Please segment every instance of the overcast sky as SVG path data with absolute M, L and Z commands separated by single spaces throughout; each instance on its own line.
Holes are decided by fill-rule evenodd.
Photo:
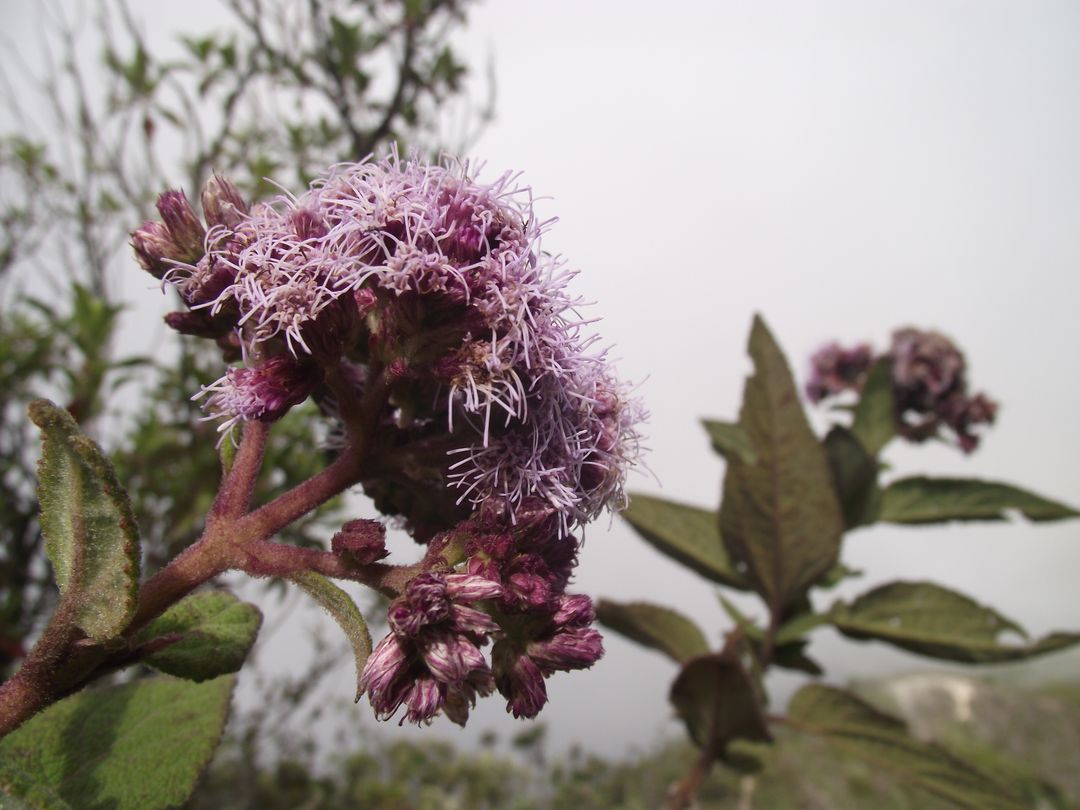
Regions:
M 490 56 L 497 76 L 497 117 L 473 150 L 493 174 L 517 168 L 542 200 L 539 213 L 560 218 L 544 242 L 580 270 L 576 290 L 592 301 L 604 340 L 615 345 L 622 376 L 636 380 L 650 410 L 648 475 L 635 477 L 632 488 L 707 506 L 716 505 L 722 471 L 698 425 L 699 417 L 735 418 L 748 365 L 744 348 L 753 312 L 763 313 L 803 380 L 806 357 L 824 340 L 886 342 L 893 328 L 910 324 L 949 332 L 968 354 L 973 386 L 1002 401 L 999 424 L 972 458 L 946 448 L 891 447 L 886 455 L 898 473 L 931 472 L 1009 480 L 1075 504 L 1080 502 L 1080 390 L 1075 353 L 1080 346 L 1080 6 L 1074 2 L 808 2 L 610 2 L 495 0 L 474 9 L 461 46 L 480 74 Z M 867 573 L 838 591 L 848 597 L 890 579 L 935 579 L 994 605 L 1035 632 L 1080 627 L 1080 521 L 1056 526 L 1003 525 L 921 529 L 872 528 L 849 537 L 845 561 Z M 675 667 L 659 656 L 609 636 L 607 657 L 591 671 L 549 680 L 552 702 L 542 715 L 556 748 L 574 740 L 606 752 L 649 743 L 659 729 L 675 732 L 665 695 Z M 594 596 L 666 602 L 695 617 L 716 641 L 725 627 L 712 587 L 606 519 L 589 528 L 575 587 Z M 842 641 L 825 632 L 812 648 L 833 681 L 930 665 L 907 655 Z M 161 14 L 154 30 L 214 19 L 211 2 L 134 5 Z M 308 624 L 327 620 L 304 613 L 279 634 L 265 655 L 287 667 Z M 491 728 L 505 735 L 519 729 L 496 698 L 483 701 L 465 739 Z M 1080 675 L 1080 655 L 1059 656 L 1058 670 Z M 426 732 L 458 737 L 455 727 L 442 719 Z M 374 725 L 366 704 L 352 711 L 365 728 Z M 799 680 L 782 676 L 772 684 L 785 695 Z M 347 695 L 351 675 L 345 667 L 336 686 Z

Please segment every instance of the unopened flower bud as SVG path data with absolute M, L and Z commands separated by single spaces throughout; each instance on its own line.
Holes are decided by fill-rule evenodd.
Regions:
M 430 722 L 440 709 L 445 699 L 439 686 L 439 682 L 435 678 L 427 676 L 423 676 L 416 679 L 405 694 L 404 701 L 408 711 L 400 723 L 409 722 L 418 724 Z
M 248 207 L 235 185 L 225 178 L 215 174 L 208 180 L 203 189 L 201 199 L 204 216 L 208 225 L 224 227 L 231 230 L 237 227 L 248 215 Z
M 499 643 L 492 653 L 496 686 L 501 694 L 507 699 L 507 710 L 516 718 L 535 718 L 548 700 L 543 674 L 535 662 L 527 655 L 505 643 Z
M 156 278 L 161 279 L 172 267 L 168 260 L 178 258 L 181 252 L 170 235 L 169 229 L 162 223 L 148 221 L 131 234 L 131 244 L 141 267 Z
M 198 261 L 204 254 L 205 229 L 184 193 L 178 190 L 167 191 L 158 198 L 157 206 L 169 234 L 180 254 L 173 258 L 192 264 Z
M 212 339 L 216 339 L 224 336 L 232 330 L 233 326 L 227 319 L 218 318 L 211 315 L 205 310 L 196 310 L 194 311 L 178 311 L 167 313 L 164 318 L 166 324 L 180 334 Z
M 488 578 L 468 573 L 447 574 L 445 578 L 447 595 L 452 601 L 471 602 L 496 598 L 502 595 L 502 588 L 499 583 Z
M 602 637 L 595 629 L 584 627 L 563 629 L 549 639 L 530 642 L 527 648 L 528 653 L 543 670 L 550 671 L 567 671 L 591 667 L 603 654 Z
M 558 598 L 558 608 L 552 618 L 553 623 L 558 627 L 581 626 L 587 626 L 595 620 L 595 612 L 591 598 L 583 594 L 564 594 Z
M 389 553 L 385 545 L 385 526 L 377 520 L 359 519 L 347 522 L 331 539 L 331 550 L 338 554 L 347 554 L 358 563 L 366 565 L 386 557 Z

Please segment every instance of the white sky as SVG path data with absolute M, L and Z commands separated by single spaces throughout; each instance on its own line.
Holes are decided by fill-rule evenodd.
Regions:
M 498 85 L 497 118 L 473 151 L 494 172 L 519 168 L 540 197 L 540 214 L 560 218 L 544 243 L 582 271 L 576 286 L 604 320 L 598 327 L 652 411 L 648 464 L 663 486 L 641 475 L 633 488 L 704 505 L 716 505 L 722 467 L 710 454 L 698 417 L 735 418 L 748 364 L 744 345 L 754 311 L 764 313 L 802 381 L 806 356 L 824 340 L 885 342 L 895 326 L 936 327 L 954 336 L 970 358 L 972 384 L 1003 402 L 998 425 L 973 458 L 945 448 L 889 448 L 897 473 L 931 472 L 1006 480 L 1080 504 L 1080 394 L 1074 354 L 1080 346 L 1080 227 L 1080 6 L 1073 2 L 808 2 L 611 2 L 491 0 L 473 11 L 462 45 L 479 72 L 493 55 Z M 849 538 L 844 559 L 867 574 L 840 589 L 848 597 L 890 579 L 934 579 L 992 604 L 1036 633 L 1080 627 L 1076 574 L 1080 567 L 1080 522 L 1052 526 L 984 525 L 938 529 L 872 528 Z M 555 749 L 575 740 L 606 753 L 650 744 L 659 728 L 675 733 L 665 695 L 675 667 L 659 656 L 608 636 L 608 656 L 591 671 L 549 680 L 552 702 L 542 715 Z M 601 520 L 588 533 L 575 588 L 596 596 L 665 602 L 695 617 L 715 641 L 726 628 L 711 585 L 659 555 L 622 525 Z M 927 667 L 920 659 L 822 634 L 811 648 L 834 680 Z M 214 4 L 201 2 L 133 5 L 160 15 L 155 27 L 203 25 Z M 264 655 L 289 667 L 308 625 L 327 620 L 304 614 L 278 635 Z M 504 736 L 520 729 L 495 697 L 482 703 L 464 740 L 490 727 Z M 1080 675 L 1080 655 L 1058 656 L 1057 671 Z M 455 727 L 443 720 L 433 729 L 401 732 L 459 736 Z M 798 678 L 776 678 L 777 695 L 788 694 Z M 354 715 L 364 728 L 374 725 L 365 703 Z M 351 675 L 344 668 L 336 685 L 347 697 Z

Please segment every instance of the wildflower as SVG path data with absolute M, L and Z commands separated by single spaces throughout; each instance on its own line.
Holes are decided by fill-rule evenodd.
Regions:
M 860 390 L 873 362 L 872 348 L 866 344 L 861 344 L 849 349 L 842 348 L 839 344 L 832 342 L 821 347 L 811 358 L 811 376 L 806 386 L 806 394 L 810 401 L 816 403 L 827 397 L 833 396 L 848 390 Z
M 225 432 L 240 420 L 272 422 L 280 418 L 292 407 L 306 399 L 319 380 L 319 369 L 312 364 L 297 361 L 289 357 L 274 357 L 253 368 L 232 368 L 219 380 L 203 389 L 198 396 L 209 395 L 205 407 L 214 415 L 227 417 L 218 430 Z

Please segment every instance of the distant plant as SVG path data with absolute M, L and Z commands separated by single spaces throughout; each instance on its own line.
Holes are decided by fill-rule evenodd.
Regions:
M 463 726 L 477 698 L 499 690 L 515 717 L 535 717 L 547 701 L 545 681 L 552 673 L 590 667 L 603 653 L 590 598 L 565 592 L 579 549 L 573 532 L 608 507 L 622 507 L 625 473 L 637 459 L 641 409 L 583 330 L 561 261 L 538 249 L 545 224 L 531 211 L 531 195 L 505 175 L 489 185 L 478 183 L 465 164 L 400 160 L 394 154 L 382 160 L 336 165 L 303 194 L 249 207 L 234 185 L 215 175 L 203 189 L 201 218 L 180 191 L 166 192 L 157 203 L 162 220 L 143 224 L 131 237 L 142 268 L 176 289 L 185 309 L 166 318 L 173 329 L 208 341 L 233 365 L 198 394 L 211 418 L 219 420 L 222 478 L 197 539 L 140 584 L 140 537 L 130 500 L 104 452 L 80 431 L 70 412 L 43 399 L 29 405 L 44 445 L 38 468 L 41 527 L 60 593 L 56 612 L 15 675 L 0 687 L 0 764 L 0 789 L 27 802 L 43 794 L 85 798 L 87 779 L 99 784 L 95 800 L 123 807 L 165 807 L 184 800 L 221 734 L 234 680 L 260 628 L 260 611 L 221 590 L 192 592 L 227 570 L 282 579 L 302 588 L 340 624 L 356 653 L 357 698 L 366 694 L 378 717 L 425 724 L 441 713 Z M 368 517 L 346 521 L 326 549 L 295 545 L 275 538 L 328 500 L 358 485 L 426 550 L 419 561 L 388 565 L 384 522 Z M 308 403 L 309 435 L 323 435 L 334 460 L 259 503 L 267 440 L 289 413 Z M 357 581 L 389 597 L 388 634 L 374 647 L 360 610 L 334 579 Z M 59 701 L 102 676 L 140 662 L 183 680 L 149 678 Z M 49 765 L 62 750 L 75 775 Z
M 890 350 L 877 358 L 868 346 L 844 349 L 832 343 L 814 355 L 807 393 L 816 402 L 852 391 L 857 394 L 848 424 L 834 424 L 822 441 L 811 430 L 786 360 L 762 319 L 756 318 L 748 345 L 756 370 L 747 381 L 739 422 L 704 421 L 713 447 L 727 462 L 720 507 L 716 512 L 636 493 L 623 517 L 655 548 L 723 587 L 758 594 L 766 609 L 763 623 L 745 615 L 721 594 L 721 605 L 735 625 L 715 651 L 695 623 L 673 609 L 644 602 L 600 601 L 597 615 L 603 624 L 635 641 L 669 655 L 681 667 L 668 696 L 701 754 L 684 779 L 672 788 L 667 808 L 689 807 L 714 762 L 738 769 L 756 768 L 758 747 L 771 742 L 775 725 L 823 738 L 831 745 L 951 805 L 970 808 L 1018 808 L 1031 806 L 1031 797 L 1000 771 L 990 772 L 938 746 L 910 738 L 903 724 L 846 690 L 812 683 L 798 690 L 783 717 L 769 714 L 762 676 L 772 666 L 820 677 L 824 668 L 806 652 L 811 632 L 827 626 L 854 640 L 884 642 L 923 656 L 970 664 L 1018 661 L 1080 644 L 1080 633 L 1062 631 L 1031 642 L 1016 622 L 966 596 L 931 582 L 892 582 L 823 611 L 815 610 L 809 595 L 856 574 L 839 559 L 845 532 L 882 522 L 905 525 L 1004 519 L 1012 509 L 1037 522 L 1078 517 L 1076 510 L 1008 484 L 970 479 L 912 476 L 883 481 L 882 450 L 897 436 L 917 442 L 952 435 L 963 451 L 973 451 L 979 439 L 972 428 L 993 421 L 997 406 L 984 396 L 968 393 L 965 359 L 949 339 L 937 333 L 906 329 L 895 332 Z M 1019 634 L 1024 643 L 1003 642 L 1006 633 Z

